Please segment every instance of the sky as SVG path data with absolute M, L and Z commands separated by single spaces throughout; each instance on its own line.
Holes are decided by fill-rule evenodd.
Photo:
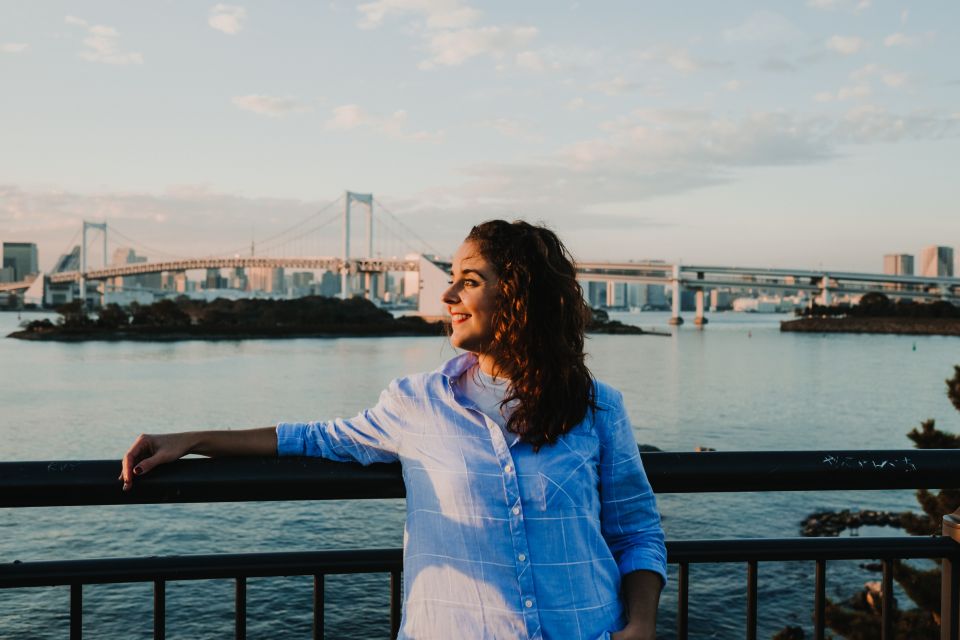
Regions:
M 912 253 L 931 243 L 960 248 L 960 4 L 956 0 L 666 1 L 545 1 L 472 3 L 460 0 L 274 1 L 215 3 L 182 0 L 0 1 L 0 241 L 37 242 L 43 269 L 74 244 L 83 220 L 107 221 L 111 247 L 131 245 L 150 256 L 217 254 L 275 234 L 313 216 L 325 219 L 346 190 L 368 193 L 433 249 L 451 254 L 473 224 L 494 217 L 542 222 L 559 232 L 578 260 L 679 260 L 689 264 L 826 268 L 880 272 L 884 253 Z M 332 248 L 340 230 L 328 225 Z

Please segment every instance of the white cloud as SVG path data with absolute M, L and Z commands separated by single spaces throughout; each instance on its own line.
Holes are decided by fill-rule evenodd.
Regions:
M 545 68 L 545 67 L 542 57 L 537 52 L 531 51 L 524 51 L 517 54 L 516 59 L 516 66 L 522 69 L 535 72 L 542 72 Z
M 858 13 L 870 8 L 872 5 L 872 0 L 808 0 L 807 5 L 813 8 L 824 10 L 836 10 L 841 9 Z
M 532 142 L 542 141 L 542 137 L 532 132 L 534 128 L 530 123 L 510 118 L 498 118 L 493 120 L 482 122 L 480 126 L 491 128 L 495 130 L 505 137 L 517 139 Z
M 861 84 L 865 83 L 874 78 L 879 78 L 882 83 L 891 88 L 898 88 L 904 86 L 910 77 L 907 73 L 886 69 L 876 64 L 869 64 L 850 73 L 850 78 L 856 82 Z
M 233 36 L 242 30 L 244 22 L 247 16 L 245 8 L 235 5 L 221 4 L 216 5 L 210 9 L 208 20 L 208 24 L 214 29 Z
M 743 83 L 739 80 L 733 79 L 728 81 L 723 85 L 725 90 L 729 92 L 735 92 L 740 90 L 743 86 Z
M 752 14 L 743 22 L 722 32 L 722 38 L 726 44 L 781 45 L 797 41 L 803 37 L 802 31 L 781 14 L 765 10 L 761 10 Z
M 11 43 L 13 42 L 0 45 L 0 52 L 6 53 L 17 54 L 22 53 L 28 49 L 29 45 L 25 43 Z
M 735 119 L 700 110 L 639 110 L 605 124 L 602 135 L 566 146 L 552 156 L 527 163 L 478 165 L 464 171 L 471 181 L 447 194 L 479 207 L 493 192 L 502 207 L 523 210 L 525 215 L 585 212 L 600 203 L 636 202 L 663 195 L 680 193 L 736 179 L 741 168 L 772 167 L 826 162 L 840 155 L 848 145 L 890 142 L 905 139 L 938 139 L 960 135 L 960 117 L 933 112 L 896 115 L 870 105 L 851 109 L 836 119 L 822 115 L 806 116 L 784 112 L 757 112 Z
M 254 94 L 232 97 L 232 103 L 239 108 L 256 113 L 273 117 L 278 117 L 293 113 L 309 111 L 309 107 L 290 97 L 280 97 Z
M 80 18 L 68 15 L 64 18 L 66 23 L 86 29 L 87 35 L 82 41 L 85 48 L 78 54 L 81 58 L 88 61 L 119 65 L 134 64 L 143 64 L 143 55 L 138 52 L 122 52 L 119 47 L 119 33 L 115 28 L 103 25 L 92 25 Z
M 907 82 L 909 78 L 908 74 L 903 72 L 896 73 L 890 72 L 882 75 L 881 79 L 883 83 L 892 88 L 898 88 L 904 86 Z
M 617 76 L 611 79 L 593 84 L 590 88 L 610 96 L 616 96 L 642 88 L 641 84 L 637 82 L 627 80 L 621 76 Z
M 422 141 L 437 141 L 443 138 L 443 132 L 409 131 L 407 126 L 408 116 L 407 112 L 403 110 L 398 110 L 387 116 L 369 113 L 357 104 L 347 104 L 333 108 L 331 117 L 326 121 L 325 126 L 330 131 L 351 131 L 361 129 L 365 129 L 394 138 Z
M 585 99 L 581 97 L 577 97 L 572 99 L 565 105 L 568 110 L 573 111 L 577 111 L 583 108 L 586 104 Z
M 916 42 L 916 38 L 899 32 L 888 35 L 883 42 L 886 47 L 905 46 L 913 44 Z
M 327 121 L 326 125 L 328 129 L 339 130 L 350 130 L 365 123 L 366 116 L 362 109 L 357 105 L 353 104 L 349 104 L 334 108 L 332 117 Z
M 415 14 L 423 18 L 427 29 L 460 29 L 474 24 L 480 16 L 479 11 L 458 0 L 376 0 L 378 1 L 361 4 L 357 8 L 362 15 L 359 27 L 366 29 L 378 28 L 389 15 Z
M 864 98 L 870 96 L 872 92 L 870 86 L 866 84 L 860 84 L 840 88 L 837 93 L 837 100 L 843 101 Z
M 486 55 L 497 59 L 504 58 L 508 53 L 526 46 L 538 35 L 538 29 L 534 27 L 511 27 L 490 26 L 486 27 L 439 31 L 431 34 L 428 38 L 426 45 L 431 57 L 420 64 L 421 69 L 428 69 L 437 66 L 457 66 L 473 58 Z
M 834 51 L 843 55 L 851 55 L 860 51 L 866 44 L 862 38 L 855 36 L 843 36 L 835 35 L 827 40 L 826 45 L 827 49 Z

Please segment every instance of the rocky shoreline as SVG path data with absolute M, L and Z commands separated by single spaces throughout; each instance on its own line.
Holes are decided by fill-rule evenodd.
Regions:
M 960 319 L 954 318 L 853 317 L 806 317 L 782 322 L 779 329 L 783 332 L 895 334 L 909 335 L 941 335 L 960 336 Z
M 146 306 L 134 306 L 126 310 L 111 304 L 96 317 L 92 317 L 75 305 L 60 308 L 61 317 L 56 323 L 43 319 L 30 322 L 24 329 L 11 333 L 6 337 L 23 340 L 51 342 L 123 341 L 169 342 L 198 340 L 211 341 L 257 339 L 290 339 L 309 338 L 442 336 L 448 333 L 449 322 L 428 321 L 416 316 L 395 317 L 364 299 L 341 300 L 332 298 L 309 297 L 295 300 L 218 300 L 210 303 L 181 299 L 176 301 L 166 300 Z M 595 313 L 587 329 L 590 334 L 639 335 L 671 335 L 648 331 L 607 318 L 605 313 Z

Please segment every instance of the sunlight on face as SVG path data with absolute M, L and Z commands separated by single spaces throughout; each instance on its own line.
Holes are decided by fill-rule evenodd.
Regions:
M 493 315 L 496 309 L 496 299 L 499 281 L 493 266 L 481 255 L 475 243 L 467 240 L 459 247 L 453 259 L 450 287 L 442 294 L 442 299 L 452 320 L 452 331 L 451 342 L 455 347 L 477 353 L 482 353 L 493 337 Z

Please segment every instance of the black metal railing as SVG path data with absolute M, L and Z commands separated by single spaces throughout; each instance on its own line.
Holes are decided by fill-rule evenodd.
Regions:
M 122 492 L 117 481 L 118 461 L 83 461 L 0 463 L 0 508 L 58 506 L 342 499 L 403 498 L 404 488 L 399 465 L 358 466 L 315 459 L 277 458 L 187 459 L 157 469 L 137 481 L 135 491 Z M 314 638 L 323 638 L 324 576 L 347 573 L 389 573 L 391 582 L 391 633 L 396 636 L 400 619 L 400 579 L 402 559 L 401 549 L 365 549 L 344 551 L 207 555 L 37 562 L 8 562 L 0 564 L 0 589 L 60 585 L 71 586 L 70 615 L 71 638 L 81 638 L 83 584 L 145 582 L 154 584 L 154 638 L 165 637 L 165 590 L 167 581 L 228 578 L 236 580 L 236 638 L 246 637 L 246 581 L 248 577 L 314 575 Z M 755 492 L 817 490 L 877 490 L 958 487 L 960 450 L 900 450 L 892 451 L 845 451 L 642 453 L 644 464 L 656 493 Z M 799 538 L 667 541 L 669 562 L 679 565 L 677 636 L 687 638 L 690 565 L 705 563 L 744 563 L 746 567 L 746 638 L 756 638 L 758 564 L 771 561 L 814 561 L 816 567 L 814 617 L 815 638 L 824 638 L 827 561 L 880 558 L 882 565 L 882 639 L 893 639 L 893 560 L 907 558 L 942 559 L 941 639 L 957 640 L 960 620 L 960 515 L 945 516 L 942 537 Z

